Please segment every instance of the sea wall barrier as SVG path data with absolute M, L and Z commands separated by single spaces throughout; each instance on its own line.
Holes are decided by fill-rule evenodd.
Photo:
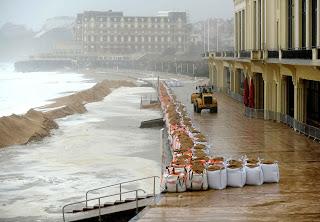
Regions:
M 232 187 L 242 187 L 245 185 L 261 185 L 264 183 L 276 183 L 280 180 L 278 161 L 264 160 L 257 158 L 248 159 L 244 157 L 237 159 L 226 159 L 223 157 L 209 155 L 210 146 L 205 136 L 193 124 L 184 105 L 177 100 L 176 97 L 165 82 L 160 82 L 159 87 L 159 98 L 164 118 L 165 128 L 162 132 L 162 144 L 167 139 L 167 146 L 162 145 L 165 155 L 163 153 L 161 186 L 167 192 L 181 192 L 198 190 L 217 189 L 225 189 L 227 186 Z

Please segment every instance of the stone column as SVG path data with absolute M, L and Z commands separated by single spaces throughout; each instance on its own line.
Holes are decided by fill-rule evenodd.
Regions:
M 286 106 L 286 102 L 287 102 L 285 97 L 286 95 L 286 94 L 282 92 L 285 92 L 286 90 L 286 86 L 285 81 L 281 76 L 278 82 L 276 82 L 276 103 L 275 112 L 285 114 L 286 112 L 285 108 Z M 276 119 L 279 123 L 280 121 L 280 117 L 281 116 L 277 115 Z
M 241 13 L 240 11 L 236 14 L 238 14 L 238 23 L 237 21 L 238 25 L 237 31 L 238 35 L 238 51 L 241 51 L 241 36 L 242 38 L 241 33 Z
M 273 91 L 273 85 L 272 81 L 266 80 L 264 80 L 264 108 L 265 112 L 264 117 L 266 119 L 270 119 L 271 116 L 268 115 L 268 111 L 272 111 L 272 104 L 273 94 L 272 89 Z
M 320 44 L 320 0 L 317 0 L 317 45 L 319 48 Z
M 301 122 L 305 122 L 306 116 L 305 107 L 306 105 L 305 100 L 305 96 L 304 85 L 303 80 L 299 80 L 295 83 L 294 88 L 294 117 L 297 121 Z
M 296 48 L 300 48 L 301 46 L 301 39 L 302 34 L 301 25 L 302 20 L 301 17 L 302 4 L 302 0 L 294 0 L 294 47 Z
M 311 15 L 312 17 L 311 8 L 312 10 L 311 0 L 306 0 L 306 34 L 305 32 L 306 36 L 306 47 L 307 49 L 311 49 L 312 39 L 312 31 L 311 26 L 312 22 L 312 18 Z M 303 32 L 302 34 L 304 34 Z
M 278 101 L 278 106 L 277 110 L 279 113 L 286 114 L 287 112 L 287 83 L 284 77 L 280 78 L 280 81 L 278 85 L 278 98 L 277 103 Z
M 234 41 L 235 51 L 238 51 L 238 40 L 237 25 L 238 20 L 237 16 L 237 13 L 235 13 L 234 16 Z
M 235 70 L 233 66 L 231 66 L 230 69 L 230 90 L 233 92 L 235 92 Z
M 280 25 L 279 30 L 280 44 L 280 48 L 287 48 L 288 46 L 288 12 L 288 8 L 287 1 L 280 1 Z
M 216 60 L 216 74 L 217 72 L 216 79 L 216 83 L 218 88 L 221 89 L 224 87 L 224 67 L 222 62 L 217 62 Z
M 257 50 L 261 48 L 259 48 L 260 44 L 260 38 L 259 38 L 261 34 L 259 30 L 259 22 L 261 18 L 259 15 L 260 13 L 259 14 L 260 10 L 260 7 L 261 1 L 257 0 L 256 3 L 256 12 L 255 10 L 256 16 L 256 22 L 255 20 L 256 24 L 255 22 L 256 30 L 255 34 L 256 36 L 256 47 L 255 47 Z
M 240 78 L 240 74 L 236 68 L 234 68 L 234 76 L 235 80 L 234 83 L 234 87 L 235 93 L 240 94 L 240 80 L 239 82 Z
M 209 59 L 208 63 L 209 75 L 209 80 L 212 85 L 213 80 L 212 76 L 213 78 L 212 69 L 212 63 Z
M 260 13 L 261 29 L 261 34 L 260 32 L 261 38 L 261 49 L 264 49 L 264 44 L 265 40 L 264 42 L 265 34 L 264 35 L 265 31 L 265 5 L 264 1 L 266 0 L 261 0 L 261 8 L 260 6 L 261 10 Z
M 240 40 L 241 38 L 240 43 L 240 48 L 241 50 L 245 49 L 243 47 L 243 33 L 244 35 L 243 28 L 243 11 L 241 11 L 243 10 L 239 11 L 240 19 L 240 37 L 241 35 Z

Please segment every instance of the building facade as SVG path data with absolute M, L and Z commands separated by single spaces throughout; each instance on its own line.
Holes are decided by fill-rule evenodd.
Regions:
M 209 73 L 212 84 L 221 90 L 244 102 L 247 107 L 256 110 L 264 110 L 264 119 L 272 119 L 280 121 L 280 118 L 292 118 L 297 124 L 293 126 L 296 128 L 299 123 L 320 128 L 320 0 L 234 0 L 234 33 L 235 50 L 230 52 L 209 52 L 205 55 L 209 62 Z M 276 114 L 270 118 L 270 113 Z
M 122 12 L 104 11 L 106 12 L 92 11 L 85 11 L 84 13 L 78 14 L 74 28 L 75 40 L 81 44 L 84 55 L 125 55 L 138 53 L 160 53 L 166 50 L 173 50 L 176 52 L 184 52 L 190 40 L 186 12 L 162 12 L 157 16 L 148 17 L 130 16 L 124 16 Z

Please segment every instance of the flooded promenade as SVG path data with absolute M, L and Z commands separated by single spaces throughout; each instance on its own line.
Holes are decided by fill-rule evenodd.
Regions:
M 243 105 L 222 94 L 217 94 L 219 110 L 217 115 L 204 111 L 200 114 L 194 113 L 189 97 L 195 88 L 194 84 L 190 82 L 179 88 L 174 88 L 177 98 L 185 104 L 194 122 L 207 137 L 211 145 L 211 155 L 221 155 L 236 158 L 245 155 L 249 157 L 257 157 L 268 159 L 278 160 L 280 167 L 280 184 L 265 184 L 261 186 L 246 186 L 242 188 L 229 188 L 219 191 L 213 190 L 198 192 L 190 192 L 179 194 L 165 194 L 159 203 L 149 208 L 139 221 L 259 221 L 320 221 L 320 196 L 319 192 L 320 186 L 320 144 L 300 134 L 280 123 L 255 119 L 249 119 L 243 115 Z

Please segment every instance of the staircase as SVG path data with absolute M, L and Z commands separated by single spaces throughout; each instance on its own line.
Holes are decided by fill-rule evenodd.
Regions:
M 97 188 L 87 191 L 85 195 L 86 199 L 82 201 L 66 204 L 62 209 L 63 221 L 84 221 L 88 219 L 98 217 L 98 221 L 101 222 L 103 216 L 119 212 L 123 212 L 127 211 L 134 210 L 136 214 L 143 208 L 155 201 L 156 195 L 156 179 L 161 179 L 157 176 L 148 177 L 124 182 L 101 187 Z M 127 191 L 123 191 L 123 185 L 128 184 L 132 185 L 137 182 L 151 179 L 153 180 L 153 192 L 148 194 L 144 189 L 135 189 Z M 104 195 L 88 199 L 89 195 L 94 195 L 94 193 L 106 189 L 110 189 L 119 188 L 119 192 L 109 195 Z M 118 199 L 111 201 L 106 201 L 104 200 L 113 197 L 118 197 Z M 124 198 L 124 196 L 127 196 L 130 195 L 130 197 Z

